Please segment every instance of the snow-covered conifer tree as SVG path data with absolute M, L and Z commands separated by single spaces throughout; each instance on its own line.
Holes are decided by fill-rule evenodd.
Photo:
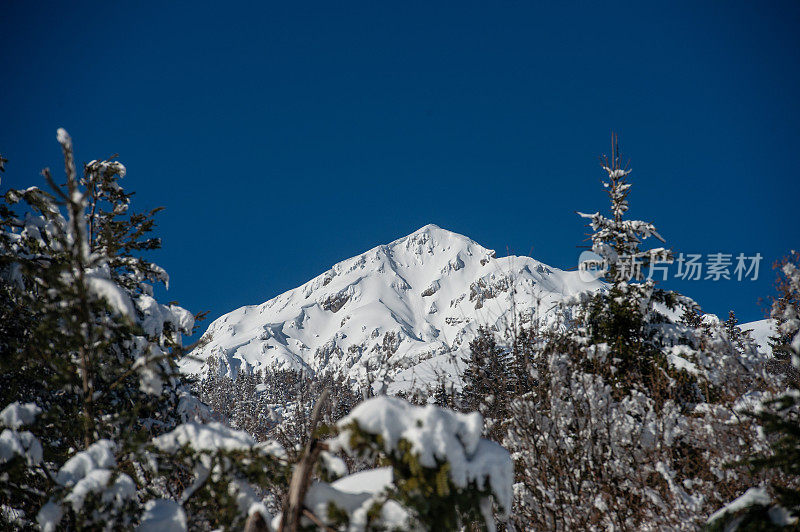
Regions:
M 469 344 L 469 356 L 463 359 L 465 369 L 462 376 L 463 384 L 460 403 L 461 409 L 467 412 L 478 411 L 486 418 L 488 435 L 496 441 L 502 440 L 503 425 L 508 416 L 508 405 L 516 390 L 518 373 L 515 369 L 516 360 L 509 349 L 499 345 L 494 332 L 486 327 L 480 327 L 477 335 Z
M 625 219 L 630 171 L 622 167 L 615 137 L 611 157 L 602 161 L 608 180 L 604 183 L 611 202 L 611 217 L 598 213 L 583 216 L 590 220 L 592 249 L 607 262 L 606 289 L 565 300 L 557 323 L 546 335 L 533 361 L 533 390 L 511 404 L 511 423 L 504 443 L 517 456 L 516 516 L 521 525 L 550 530 L 607 529 L 661 530 L 666 529 L 696 529 L 704 520 L 703 515 L 749 480 L 748 474 L 724 468 L 741 453 L 741 443 L 759 447 L 758 437 L 732 406 L 764 376 L 752 345 L 740 353 L 718 321 L 698 328 L 673 317 L 693 312 L 697 305 L 687 297 L 661 289 L 644 275 L 646 268 L 671 256 L 666 249 L 644 250 L 640 246 L 650 235 L 662 240 L 653 224 Z
M 652 223 L 636 220 L 629 220 L 624 217 L 629 208 L 628 199 L 631 186 L 628 180 L 631 171 L 627 166 L 623 167 L 617 135 L 612 133 L 612 143 L 611 156 L 602 157 L 602 167 L 608 178 L 603 183 L 610 201 L 610 217 L 598 212 L 591 214 L 578 213 L 582 218 L 590 219 L 592 250 L 603 258 L 608 268 L 605 279 L 617 283 L 630 280 L 643 280 L 645 269 L 655 262 L 667 262 L 671 260 L 671 254 L 665 248 L 655 248 L 648 250 L 643 250 L 639 247 L 646 238 L 653 237 L 662 242 L 665 242 Z
M 204 407 L 188 393 L 188 387 L 176 368 L 176 358 L 182 354 L 181 335 L 193 332 L 194 316 L 178 306 L 160 304 L 153 296 L 153 283 L 167 283 L 166 272 L 139 255 L 160 245 L 158 238 L 145 238 L 153 226 L 153 211 L 142 214 L 129 212 L 131 195 L 118 185 L 126 169 L 113 159 L 86 163 L 80 176 L 75 163 L 71 137 L 61 128 L 56 135 L 64 156 L 66 184 L 59 187 L 48 170 L 43 171 L 52 193 L 36 187 L 7 191 L 0 216 L 0 283 L 3 295 L 1 314 L 10 316 L 24 308 L 2 344 L 0 461 L 2 517 L 15 527 L 68 528 L 128 528 L 147 521 L 153 506 L 172 509 L 170 515 L 185 522 L 184 501 L 173 491 L 192 474 L 192 467 L 171 466 L 167 474 L 158 465 L 158 448 L 148 446 L 151 439 L 195 417 Z

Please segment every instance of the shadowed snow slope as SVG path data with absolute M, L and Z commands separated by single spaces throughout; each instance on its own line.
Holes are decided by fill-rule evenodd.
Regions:
M 431 382 L 439 372 L 457 380 L 459 358 L 480 325 L 496 326 L 498 330 L 504 330 L 515 313 L 528 320 L 535 315 L 543 316 L 560 299 L 584 290 L 598 288 L 600 283 L 583 283 L 576 272 L 566 272 L 543 264 L 531 258 L 514 256 L 496 258 L 494 251 L 484 248 L 467 237 L 428 224 L 412 234 L 337 264 L 329 270 L 301 286 L 259 305 L 243 307 L 221 317 L 211 324 L 192 355 L 203 362 L 184 360 L 183 371 L 194 374 L 205 372 L 211 355 L 220 362 L 220 371 L 235 376 L 238 372 L 271 368 L 342 369 L 353 379 L 361 380 L 368 368 L 374 369 L 382 357 L 389 356 L 394 390 L 405 388 L 415 382 Z

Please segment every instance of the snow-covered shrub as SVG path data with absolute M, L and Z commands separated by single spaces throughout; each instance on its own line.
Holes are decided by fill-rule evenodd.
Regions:
M 307 505 L 316 509 L 318 517 L 328 524 L 355 530 L 373 529 L 383 527 L 390 529 L 455 530 L 470 523 L 479 523 L 494 530 L 493 503 L 501 516 L 506 519 L 511 509 L 513 470 L 509 453 L 496 443 L 482 438 L 483 422 L 479 413 L 463 414 L 430 405 L 422 407 L 412 405 L 398 398 L 382 396 L 365 401 L 336 424 L 336 436 L 327 442 L 329 448 L 385 467 L 374 470 L 360 472 L 330 484 L 320 483 L 311 488 L 306 500 Z M 358 489 L 359 483 L 366 480 L 362 490 Z
M 131 477 L 119 470 L 116 458 L 118 450 L 116 443 L 106 439 L 101 439 L 91 444 L 86 450 L 77 452 L 62 465 L 55 476 L 55 484 L 49 491 L 51 498 L 38 513 L 37 522 L 43 530 L 56 530 L 65 520 L 77 529 L 101 529 L 131 527 L 137 520 L 138 509 L 137 488 Z
M 736 350 L 718 326 L 710 335 L 669 321 L 650 304 L 646 315 L 632 318 L 640 325 L 623 335 L 597 329 L 591 318 L 601 305 L 620 305 L 620 296 L 614 288 L 607 294 L 596 295 L 571 309 L 572 328 L 551 335 L 534 362 L 533 391 L 512 402 L 510 424 L 505 444 L 514 454 L 517 463 L 516 518 L 542 528 L 560 530 L 618 528 L 651 529 L 694 529 L 702 523 L 703 517 L 752 479 L 746 472 L 729 469 L 728 464 L 741 459 L 746 449 L 764 448 L 749 420 L 735 410 L 740 397 L 762 376 L 753 353 L 749 359 Z M 640 287 L 625 297 L 642 303 Z M 632 308 L 622 304 L 616 312 Z
M 190 472 L 189 481 L 180 492 L 171 494 L 194 525 L 212 528 L 220 526 L 225 529 L 241 529 L 248 515 L 257 511 L 266 517 L 270 514 L 269 508 L 280 507 L 273 494 L 275 489 L 287 484 L 289 469 L 286 453 L 280 445 L 272 441 L 257 443 L 248 433 L 231 429 L 217 422 L 206 423 L 193 422 L 180 425 L 173 430 L 152 439 L 152 452 L 144 467 L 159 476 L 173 479 L 183 477 L 185 472 Z
M 762 530 L 783 529 L 800 530 L 800 382 L 796 377 L 797 373 L 787 373 L 786 386 L 782 391 L 766 395 L 754 408 L 742 408 L 755 419 L 770 443 L 769 450 L 758 449 L 748 453 L 746 464 L 755 469 L 766 473 L 768 482 L 752 487 L 709 517 L 709 530 Z M 777 325 L 777 333 L 771 342 L 777 359 L 790 365 L 795 372 L 800 372 L 800 254 L 794 252 L 788 258 L 778 263 L 780 273 L 777 285 L 779 297 L 774 300 L 771 314 Z

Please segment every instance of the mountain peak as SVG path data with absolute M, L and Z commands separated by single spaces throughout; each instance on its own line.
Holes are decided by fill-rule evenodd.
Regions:
M 494 255 L 493 251 L 485 248 L 466 236 L 443 228 L 435 224 L 428 224 L 408 235 L 402 237 L 390 243 L 385 247 L 394 251 L 403 249 L 420 254 L 424 252 L 431 254 L 437 254 L 450 251 L 456 253 L 463 251 L 470 255 Z
M 298 287 L 257 306 L 242 307 L 214 321 L 203 336 L 199 346 L 191 355 L 198 360 L 216 359 L 221 366 L 217 370 L 234 376 L 240 371 L 287 367 L 315 371 L 324 369 L 342 372 L 351 379 L 360 380 L 388 350 L 395 369 L 393 386 L 402 388 L 433 381 L 444 373 L 457 381 L 459 373 L 458 361 L 481 325 L 503 331 L 512 321 L 512 314 L 522 314 L 522 321 L 544 313 L 560 299 L 592 287 L 580 281 L 576 272 L 566 272 L 544 265 L 529 257 L 496 257 L 494 252 L 481 246 L 469 238 L 429 223 L 408 235 L 336 264 L 324 273 Z M 211 366 L 186 360 L 184 370 L 190 373 L 203 373 Z
M 430 223 L 423 226 L 412 234 L 420 233 L 424 232 L 429 233 L 441 231 L 446 231 L 436 224 Z
M 431 223 L 421 227 L 415 231 L 394 241 L 396 242 L 421 236 L 422 235 L 426 235 L 437 240 L 459 239 L 473 243 L 475 242 L 463 235 L 443 228 L 435 224 Z
M 432 237 L 444 238 L 457 237 L 468 239 L 465 236 L 443 228 L 435 224 L 431 223 L 423 226 L 404 238 L 409 238 L 417 235 L 426 234 Z

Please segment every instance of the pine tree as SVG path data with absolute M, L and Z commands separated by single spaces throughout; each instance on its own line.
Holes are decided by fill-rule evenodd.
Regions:
M 447 384 L 443 378 L 438 381 L 434 391 L 433 398 L 433 403 L 434 405 L 447 408 L 452 406 L 451 403 L 451 396 L 448 392 L 448 388 Z
M 502 439 L 501 423 L 507 419 L 509 403 L 517 387 L 517 377 L 519 373 L 515 365 L 515 359 L 507 348 L 500 346 L 492 330 L 486 327 L 480 327 L 476 336 L 469 344 L 469 357 L 462 360 L 466 365 L 462 378 L 463 384 L 460 402 L 463 411 L 477 411 L 485 416 L 488 435 L 497 442 Z
M 729 340 L 741 351 L 746 350 L 746 343 L 753 341 L 749 331 L 743 331 L 739 326 L 739 322 L 733 310 L 732 309 L 729 313 L 728 319 L 723 322 L 724 328 Z
M 85 165 L 82 177 L 76 172 L 71 139 L 63 129 L 57 134 L 65 161 L 66 185 L 58 186 L 47 169 L 43 173 L 53 194 L 35 187 L 7 191 L 0 216 L 0 276 L 3 293 L 1 315 L 18 316 L 5 324 L 10 333 L 3 340 L 0 381 L 0 404 L 8 405 L 8 416 L 24 407 L 38 414 L 29 420 L 39 439 L 5 422 L 7 436 L 41 442 L 41 455 L 12 454 L 16 457 L 4 464 L 11 488 L 0 489 L 3 504 L 20 512 L 20 520 L 30 520 L 53 493 L 69 489 L 57 477 L 58 468 L 77 452 L 86 451 L 102 441 L 114 441 L 114 451 L 121 457 L 153 435 L 179 424 L 187 391 L 174 363 L 181 350 L 181 333 L 192 333 L 194 317 L 179 306 L 159 304 L 152 296 L 152 283 L 167 282 L 166 272 L 138 255 L 161 245 L 158 239 L 143 238 L 153 228 L 153 211 L 143 214 L 129 214 L 130 195 L 117 184 L 126 169 L 115 160 L 93 161 Z M 125 524 L 131 500 L 112 502 L 98 499 L 93 502 L 104 509 L 103 517 Z M 79 512 L 74 504 L 67 518 L 76 526 L 92 526 L 96 517 Z M 115 471 L 112 476 L 120 486 L 132 484 L 130 472 Z
M 704 324 L 703 319 L 703 314 L 700 309 L 696 304 L 695 306 L 687 306 L 683 310 L 681 318 L 681 323 L 691 328 L 696 329 L 703 327 Z
M 642 242 L 651 236 L 664 242 L 652 223 L 625 219 L 629 207 L 627 199 L 631 186 L 628 180 L 631 170 L 622 166 L 617 136 L 612 134 L 611 156 L 602 158 L 602 166 L 608 177 L 602 184 L 607 189 L 612 217 L 599 213 L 579 215 L 590 220 L 592 249 L 606 261 L 608 268 L 605 279 L 611 283 L 607 291 L 591 295 L 580 307 L 576 324 L 583 325 L 591 345 L 605 345 L 615 355 L 612 364 L 589 363 L 607 378 L 627 390 L 638 387 L 642 391 L 653 390 L 665 384 L 658 382 L 668 368 L 662 350 L 664 344 L 654 337 L 659 324 L 669 322 L 658 309 L 659 305 L 673 309 L 679 307 L 693 309 L 694 305 L 684 298 L 656 287 L 652 280 L 643 281 L 645 269 L 652 266 L 654 261 L 671 262 L 671 252 L 661 247 L 649 250 L 640 249 Z
M 663 242 L 652 223 L 626 219 L 630 169 L 622 168 L 616 137 L 612 138 L 612 157 L 602 159 L 612 214 L 580 215 L 590 220 L 592 248 L 608 265 L 605 288 L 564 300 L 553 328 L 544 332 L 532 358 L 532 390 L 510 404 L 511 415 L 505 442 L 516 458 L 518 487 L 515 513 L 521 526 L 552 530 L 603 529 L 696 529 L 703 521 L 704 514 L 750 479 L 746 472 L 719 473 L 740 451 L 741 441 L 758 446 L 746 423 L 741 423 L 733 408 L 740 396 L 753 387 L 758 368 L 758 355 L 750 349 L 741 354 L 718 324 L 703 325 L 695 303 L 682 295 L 661 289 L 644 275 L 646 267 L 671 259 L 668 249 L 643 250 L 641 244 L 652 235 Z M 670 317 L 683 313 L 684 319 L 678 323 Z
M 605 278 L 616 284 L 630 280 L 643 280 L 644 270 L 657 261 L 666 262 L 671 261 L 671 254 L 665 248 L 656 248 L 644 251 L 639 248 L 643 240 L 652 237 L 664 242 L 652 223 L 636 220 L 624 219 L 629 207 L 627 198 L 630 192 L 631 184 L 627 181 L 631 171 L 627 166 L 623 168 L 617 135 L 612 133 L 611 156 L 601 158 L 602 167 L 607 174 L 607 181 L 602 182 L 610 201 L 611 218 L 598 212 L 591 214 L 577 213 L 582 217 L 590 220 L 592 251 L 602 257 L 608 267 Z

